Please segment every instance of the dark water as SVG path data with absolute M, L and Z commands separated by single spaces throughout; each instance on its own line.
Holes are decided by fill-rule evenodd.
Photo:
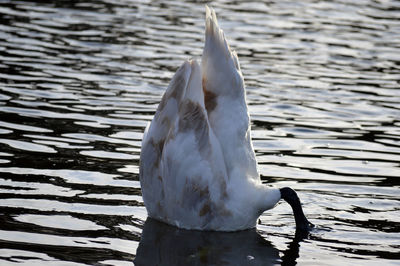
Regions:
M 278 187 L 291 186 L 299 193 L 310 221 L 318 225 L 318 229 L 301 241 L 294 236 L 294 221 L 287 205 L 281 204 L 261 216 L 257 230 L 226 234 L 182 231 L 146 219 L 138 178 L 138 164 L 142 134 L 146 124 L 151 118 L 170 78 L 184 59 L 200 58 L 203 45 L 204 5 L 202 1 L 189 2 L 108 0 L 82 1 L 0 1 L 0 265 L 23 263 L 30 265 L 72 265 L 84 263 L 94 265 L 144 265 L 266 265 L 270 264 L 337 265 L 394 265 L 400 262 L 400 1 L 318 1 L 212 2 L 229 42 L 238 52 L 247 88 L 247 99 L 252 120 L 253 138 L 263 180 Z

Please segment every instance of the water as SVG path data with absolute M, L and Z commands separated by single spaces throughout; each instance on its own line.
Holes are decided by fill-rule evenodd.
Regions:
M 95 264 L 102 265 L 149 265 L 263 265 L 267 264 L 332 265 L 392 265 L 400 263 L 400 181 L 400 3 L 396 1 L 318 1 L 212 2 L 231 45 L 238 52 L 247 88 L 247 97 L 252 123 L 254 145 L 264 182 L 278 186 L 290 186 L 298 191 L 308 218 L 319 227 L 306 238 L 294 235 L 294 221 L 288 206 L 283 203 L 262 215 L 256 230 L 230 234 L 182 231 L 147 219 L 138 179 L 138 163 L 143 129 L 151 118 L 172 75 L 185 59 L 201 57 L 204 36 L 204 3 L 191 2 L 107 0 L 83 1 L 0 1 L 0 264 L 55 265 Z

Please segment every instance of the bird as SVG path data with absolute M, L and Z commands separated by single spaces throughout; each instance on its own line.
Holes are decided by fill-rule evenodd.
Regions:
M 309 231 L 313 226 L 304 215 L 299 198 L 294 190 L 288 187 L 280 188 L 271 187 L 262 183 L 257 166 L 257 162 L 251 138 L 250 118 L 246 102 L 246 91 L 237 53 L 231 49 L 219 24 L 214 9 L 206 7 L 205 43 L 200 65 L 194 58 L 183 62 L 171 80 L 160 102 L 153 118 L 144 131 L 142 142 L 139 167 L 139 176 L 143 200 L 149 216 L 155 219 L 180 228 L 192 230 L 227 231 L 236 231 L 254 228 L 260 215 L 265 211 L 271 209 L 283 198 L 292 208 L 296 224 L 296 230 Z

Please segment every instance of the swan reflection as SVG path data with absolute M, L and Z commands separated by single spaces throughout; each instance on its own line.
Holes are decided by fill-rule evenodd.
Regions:
M 138 266 L 149 265 L 254 265 L 273 265 L 280 264 L 279 250 L 275 248 L 272 244 L 259 235 L 255 229 L 236 232 L 218 232 L 183 230 L 160 222 L 148 217 L 145 224 L 134 263 Z

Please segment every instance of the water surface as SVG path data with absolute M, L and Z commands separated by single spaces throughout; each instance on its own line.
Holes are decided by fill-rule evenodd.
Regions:
M 263 181 L 276 187 L 290 186 L 298 191 L 308 218 L 319 227 L 306 238 L 295 236 L 293 216 L 287 205 L 283 203 L 262 215 L 256 230 L 230 234 L 193 232 L 178 230 L 147 219 L 138 179 L 138 164 L 143 130 L 152 117 L 169 80 L 185 59 L 201 57 L 204 35 L 204 2 L 190 2 L 109 0 L 83 1 L 0 1 L 0 264 L 59 265 L 93 264 L 102 265 L 171 265 L 254 265 L 277 264 L 322 265 L 355 265 L 398 264 L 400 260 L 400 181 L 400 3 L 396 1 L 306 1 L 212 2 L 230 44 L 238 53 L 247 88 L 247 99 L 252 122 L 252 135 Z

